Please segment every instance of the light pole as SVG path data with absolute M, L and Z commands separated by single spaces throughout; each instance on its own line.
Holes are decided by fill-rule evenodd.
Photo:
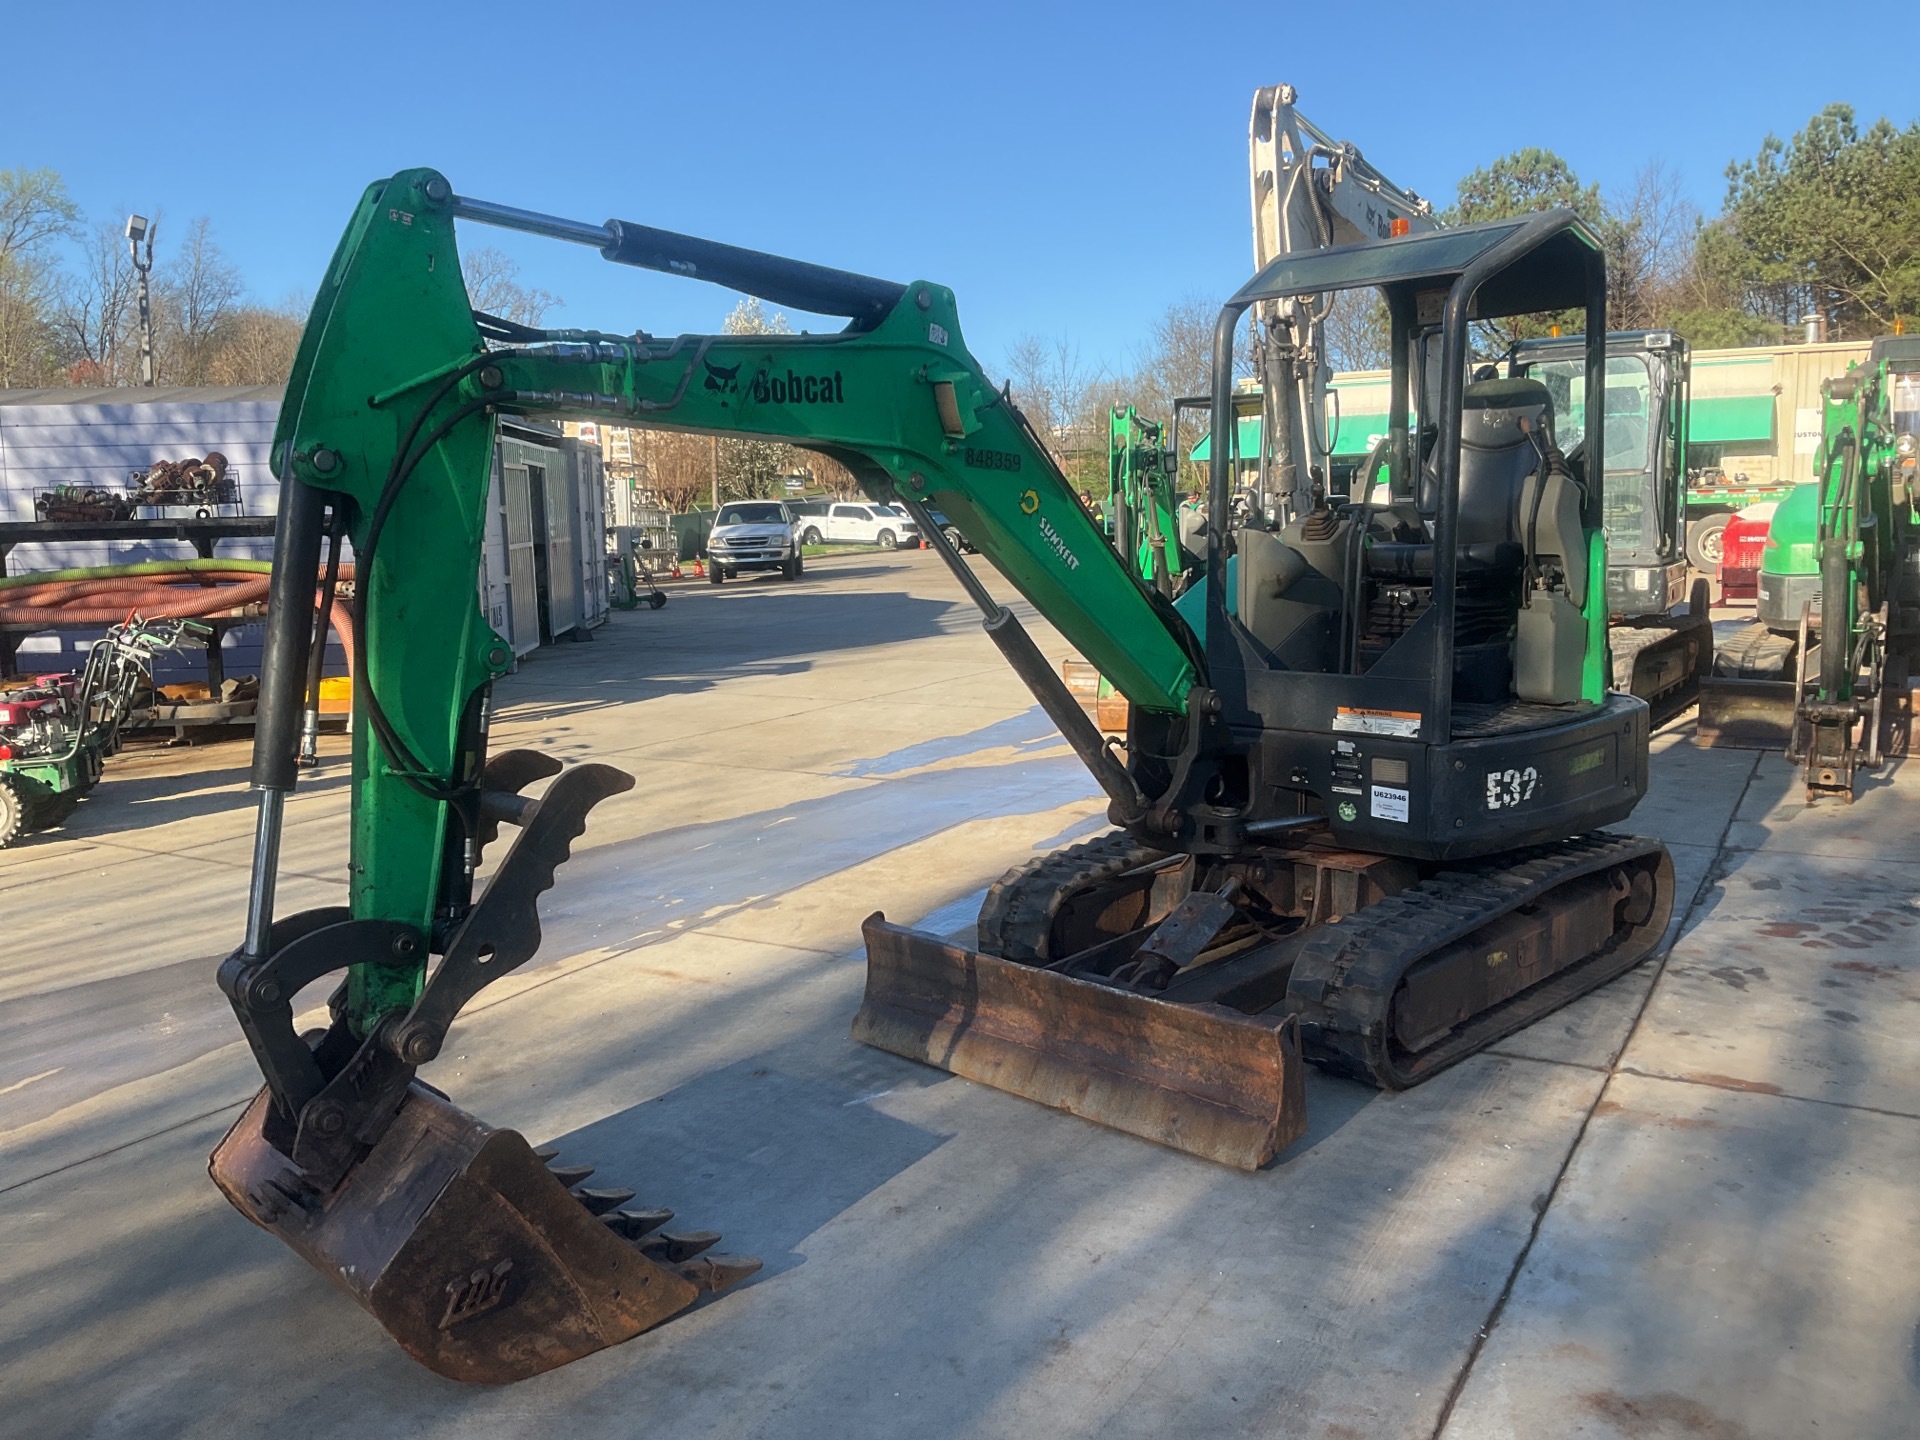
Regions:
M 142 384 L 147 387 L 155 386 L 149 278 L 153 260 L 153 235 L 158 223 L 139 215 L 131 215 L 127 222 L 125 234 L 129 242 L 131 257 L 138 276 L 138 300 L 141 337 L 141 368 Z M 143 239 L 145 244 L 145 257 L 140 254 Z

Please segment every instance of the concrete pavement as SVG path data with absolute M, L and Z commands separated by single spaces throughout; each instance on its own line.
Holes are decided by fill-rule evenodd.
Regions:
M 1415 1436 L 1907 1434 L 1920 1396 L 1912 1193 L 1920 1095 L 1904 1009 L 1920 996 L 1913 940 L 1920 872 L 1912 779 L 1876 782 L 1857 806 L 1803 810 L 1779 762 L 1659 736 L 1654 791 L 1634 820 L 1674 848 L 1686 927 L 1673 953 L 1412 1092 L 1392 1097 L 1310 1074 L 1311 1133 L 1262 1174 L 1228 1172 L 848 1042 L 862 977 L 857 925 L 872 909 L 943 931 L 968 930 L 981 888 L 1016 860 L 1101 829 L 1104 803 L 991 648 L 932 555 L 811 565 L 808 580 L 679 590 L 666 610 L 622 615 L 591 644 L 545 651 L 501 687 L 496 741 L 621 765 L 639 784 L 601 807 L 543 908 L 543 955 L 478 1001 L 427 1076 L 480 1116 L 519 1128 L 768 1262 L 750 1284 L 631 1344 L 506 1390 L 462 1388 L 417 1368 L 324 1280 L 228 1209 L 204 1177 L 205 1155 L 257 1081 L 211 977 L 240 924 L 249 829 L 241 748 L 130 761 L 64 830 L 0 857 L 0 1176 L 0 1432 L 28 1436 L 521 1436 L 567 1427 L 643 1436 Z M 336 759 L 290 806 L 284 905 L 323 904 L 341 895 L 346 800 Z

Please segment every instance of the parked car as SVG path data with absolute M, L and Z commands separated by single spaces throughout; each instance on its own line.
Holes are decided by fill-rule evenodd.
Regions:
M 786 504 L 779 501 L 736 501 L 720 506 L 705 546 L 710 582 L 716 585 L 745 571 L 775 570 L 788 580 L 796 580 L 803 574 L 803 562 L 795 531 L 795 518 Z
M 918 548 L 924 543 L 918 524 L 902 506 L 891 504 L 876 504 L 869 507 L 882 517 L 891 517 L 901 522 L 902 532 L 897 542 L 902 548 Z
M 930 518 L 956 552 L 964 554 L 975 552 L 976 547 L 971 544 L 959 528 L 955 525 L 939 510 L 929 511 Z
M 919 526 L 898 507 L 867 502 L 809 501 L 796 504 L 799 539 L 804 544 L 874 544 L 886 549 L 920 544 Z

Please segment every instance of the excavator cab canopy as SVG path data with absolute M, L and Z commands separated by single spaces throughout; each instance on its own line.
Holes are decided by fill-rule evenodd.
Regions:
M 1505 220 L 1279 257 L 1256 274 L 1223 306 L 1215 332 L 1212 405 L 1215 416 L 1233 413 L 1233 339 L 1242 315 L 1259 303 L 1370 287 L 1381 291 L 1391 316 L 1390 471 L 1397 493 L 1408 494 L 1417 468 L 1407 434 L 1416 411 L 1422 423 L 1437 423 L 1438 446 L 1431 453 L 1430 510 L 1441 546 L 1451 544 L 1452 512 L 1457 506 L 1460 416 L 1470 360 L 1468 323 L 1524 314 L 1577 311 L 1586 313 L 1585 359 L 1593 393 L 1603 393 L 1605 369 L 1605 259 L 1599 237 L 1571 211 L 1561 209 Z M 1216 547 L 1222 543 L 1231 496 L 1232 463 L 1224 448 L 1211 456 L 1211 506 Z M 1437 377 L 1423 358 L 1416 377 L 1414 344 L 1438 333 L 1441 340 Z M 1603 444 L 1604 418 L 1596 414 L 1587 424 L 1589 451 Z M 1599 524 L 1598 507 L 1588 521 Z M 1448 589 L 1451 574 L 1439 577 Z
M 1366 287 L 1412 287 L 1422 292 L 1436 288 L 1430 282 L 1450 282 L 1472 270 L 1483 276 L 1470 295 L 1470 320 L 1585 307 L 1590 262 L 1601 255 L 1600 242 L 1590 229 L 1568 211 L 1558 210 L 1527 216 L 1318 251 L 1284 255 L 1263 268 L 1228 301 L 1228 309 L 1241 310 L 1258 301 Z
M 1602 242 L 1571 210 L 1553 210 L 1523 217 L 1279 257 L 1256 274 L 1223 307 L 1214 331 L 1212 414 L 1234 414 L 1234 345 L 1241 320 L 1258 304 L 1356 289 L 1377 289 L 1391 318 L 1389 420 L 1384 455 L 1392 498 L 1418 517 L 1423 586 L 1430 582 L 1431 619 L 1408 629 L 1379 661 L 1363 662 L 1349 645 L 1328 672 L 1310 677 L 1281 657 L 1286 683 L 1274 688 L 1275 660 L 1264 657 L 1231 622 L 1225 561 L 1244 543 L 1264 544 L 1233 529 L 1234 462 L 1227 446 L 1211 447 L 1205 640 L 1208 670 L 1227 710 L 1263 725 L 1316 726 L 1311 717 L 1341 706 L 1413 712 L 1417 696 L 1422 741 L 1447 744 L 1452 733 L 1458 576 L 1479 562 L 1473 546 L 1489 537 L 1488 502 L 1498 539 L 1509 539 L 1511 476 L 1474 487 L 1473 513 L 1463 515 L 1462 449 L 1479 451 L 1487 425 L 1538 409 L 1549 429 L 1554 421 L 1542 386 L 1495 380 L 1468 386 L 1473 322 L 1527 314 L 1575 312 L 1574 325 L 1584 322 L 1585 393 L 1605 393 L 1606 273 Z M 1585 599 L 1593 544 L 1584 561 L 1573 559 L 1569 594 L 1587 635 L 1580 688 L 1584 704 L 1599 705 L 1604 697 L 1605 606 Z M 1566 526 L 1596 538 L 1601 527 L 1603 478 L 1597 468 L 1574 491 L 1578 513 Z M 1604 454 L 1606 417 L 1599 407 L 1585 417 L 1588 453 Z M 1473 683 L 1474 703 L 1493 700 L 1506 682 L 1490 670 Z M 1306 519 L 1297 503 L 1289 524 Z M 1323 656 L 1304 668 L 1326 670 Z

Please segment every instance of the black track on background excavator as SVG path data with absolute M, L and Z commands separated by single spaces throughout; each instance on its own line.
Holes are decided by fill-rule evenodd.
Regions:
M 1702 690 L 1715 671 L 1715 636 L 1710 614 L 1710 588 L 1705 580 L 1696 581 L 1686 610 L 1672 615 L 1612 621 L 1607 632 L 1613 667 L 1613 688 L 1620 693 L 1637 695 L 1649 704 L 1651 728 L 1665 724 L 1699 702 Z

